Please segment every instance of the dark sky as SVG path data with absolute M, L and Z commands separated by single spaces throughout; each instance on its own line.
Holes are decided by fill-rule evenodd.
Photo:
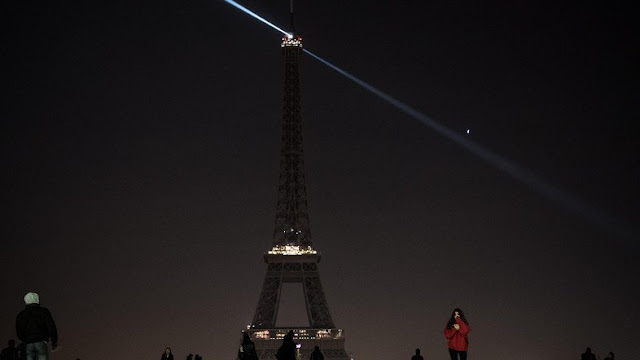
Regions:
M 26 291 L 36 291 L 57 320 L 63 348 L 52 359 L 154 358 L 170 345 L 178 359 L 195 352 L 207 359 L 234 359 L 241 331 L 252 319 L 265 271 L 262 255 L 270 246 L 274 223 L 279 161 L 282 78 L 279 33 L 219 0 L 165 1 L 5 2 L 1 5 L 3 80 L 1 151 L 3 163 L 0 342 L 15 336 L 14 320 Z M 335 324 L 346 332 L 346 349 L 362 360 L 408 359 L 418 346 L 429 360 L 448 358 L 442 330 L 454 306 L 463 308 L 472 327 L 469 358 L 480 360 L 572 359 L 591 346 L 600 357 L 613 350 L 619 359 L 639 359 L 639 244 L 633 234 L 625 240 L 547 199 L 306 55 L 302 69 L 307 181 L 314 247 L 322 252 L 321 277 Z M 470 139 L 507 158 L 564 191 L 637 230 L 640 207 L 637 131 L 634 126 L 639 117 L 637 13 L 620 2 L 326 1 L 297 1 L 297 29 L 304 37 L 305 47 L 460 133 L 471 128 Z M 241 3 L 285 28 L 288 21 L 288 0 L 247 0 Z M 299 311 L 293 287 L 280 324 L 295 325 Z

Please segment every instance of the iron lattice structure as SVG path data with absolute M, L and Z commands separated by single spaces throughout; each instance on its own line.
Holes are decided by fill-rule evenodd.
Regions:
M 294 330 L 294 340 L 302 345 L 300 350 L 302 359 L 308 358 L 315 345 L 319 346 L 328 360 L 348 360 L 349 357 L 344 349 L 344 335 L 342 330 L 335 328 L 321 284 L 318 266 L 321 256 L 312 246 L 304 171 L 302 116 L 301 112 L 300 61 L 302 54 L 302 38 L 297 36 L 282 38 L 282 53 L 284 60 L 284 92 L 278 196 L 272 249 L 265 254 L 264 258 L 267 265 L 267 271 L 253 320 L 246 331 L 254 341 L 260 359 L 275 360 L 275 354 L 288 330 Z M 283 283 L 298 283 L 302 285 L 309 324 L 309 327 L 297 328 L 276 328 L 276 322 Z
M 304 169 L 303 131 L 301 107 L 301 95 L 299 71 L 302 48 L 302 42 L 300 37 L 291 38 L 285 37 L 282 41 L 282 52 L 284 59 L 284 91 L 281 136 L 280 170 L 275 225 L 273 239 L 273 246 L 292 245 L 306 247 L 311 246 L 311 239 Z

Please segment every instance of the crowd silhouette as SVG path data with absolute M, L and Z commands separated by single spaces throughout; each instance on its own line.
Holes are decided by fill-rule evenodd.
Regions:
M 291 329 L 284 338 L 283 341 L 276 354 L 277 360 L 307 360 L 305 359 L 300 359 L 298 348 L 293 339 L 294 335 Z M 16 339 L 10 339 L 5 347 L 0 353 L 0 360 L 28 360 L 24 343 L 16 344 Z M 248 334 L 244 332 L 243 339 L 238 350 L 237 360 L 259 360 L 256 350 L 255 345 Z M 602 358 L 594 353 L 590 347 L 587 347 L 584 353 L 581 354 L 580 360 L 615 360 L 615 356 L 614 352 L 609 352 L 606 357 Z M 310 356 L 309 360 L 324 360 L 324 355 L 318 346 L 316 346 Z M 170 347 L 166 347 L 164 352 L 162 353 L 161 360 L 174 360 L 173 354 Z M 410 360 L 424 360 L 418 347 Z M 190 354 L 187 355 L 186 360 L 203 360 L 203 357 L 198 354 Z
M 0 351 L 0 360 L 47 360 L 49 356 L 49 345 L 54 352 L 58 346 L 58 336 L 56 326 L 52 316 L 47 308 L 40 306 L 38 293 L 28 292 L 24 298 L 26 306 L 18 315 L 16 319 L 16 332 L 21 343 L 16 345 L 16 339 L 10 339 L 5 347 Z M 468 335 L 471 330 L 469 323 L 461 309 L 455 308 L 445 327 L 444 331 L 451 360 L 467 360 L 467 353 L 469 346 Z M 295 344 L 293 331 L 289 329 L 275 355 L 277 360 L 306 360 L 301 358 L 300 344 Z M 248 333 L 243 333 L 243 338 L 238 349 L 237 360 L 259 360 L 256 348 Z M 600 360 L 588 346 L 581 355 L 580 360 Z M 324 360 L 324 355 L 319 346 L 315 346 L 308 360 Z M 159 360 L 175 360 L 170 347 L 166 346 Z M 189 353 L 185 360 L 203 360 L 202 355 Z M 419 349 L 415 349 L 415 353 L 410 360 L 424 360 Z M 602 360 L 615 360 L 615 355 L 612 351 Z
M 172 351 L 170 347 L 166 347 L 164 351 L 161 356 L 161 360 L 174 360 L 174 357 Z M 186 360 L 201 360 L 204 358 L 198 354 L 195 354 L 195 358 L 193 354 L 189 353 L 186 358 Z

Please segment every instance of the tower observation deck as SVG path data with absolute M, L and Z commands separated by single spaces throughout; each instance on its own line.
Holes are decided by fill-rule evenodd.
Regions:
M 282 38 L 281 46 L 284 65 L 284 90 L 281 135 L 280 168 L 277 203 L 272 248 L 264 254 L 267 270 L 257 306 L 252 322 L 244 332 L 248 333 L 256 345 L 256 349 L 261 360 L 273 360 L 285 334 L 292 329 L 294 333 L 294 341 L 300 344 L 301 359 L 308 359 L 315 346 L 319 346 L 327 360 L 348 360 L 349 356 L 344 348 L 344 330 L 335 328 L 321 284 L 318 266 L 321 256 L 312 246 L 304 171 L 302 114 L 301 109 L 300 64 L 303 46 L 301 36 L 291 35 Z M 309 327 L 285 328 L 277 328 L 276 324 L 283 283 L 298 283 L 302 285 Z

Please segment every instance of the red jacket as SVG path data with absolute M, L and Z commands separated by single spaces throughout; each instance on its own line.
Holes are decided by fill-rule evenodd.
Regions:
M 459 317 L 455 319 L 457 324 L 461 327 L 458 331 L 453 327 L 446 327 L 444 330 L 445 337 L 447 338 L 447 343 L 449 348 L 459 351 L 468 351 L 468 345 L 469 343 L 467 334 L 471 331 L 470 326 Z

